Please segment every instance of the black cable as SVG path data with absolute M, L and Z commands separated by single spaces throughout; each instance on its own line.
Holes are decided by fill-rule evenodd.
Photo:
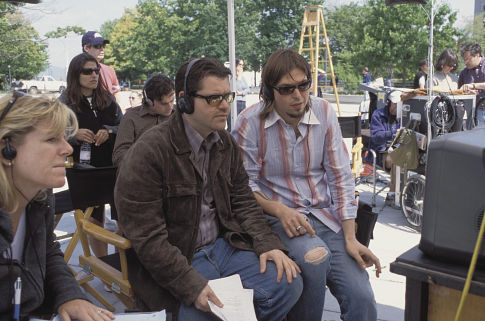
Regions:
M 443 133 L 448 132 L 454 124 L 456 116 L 456 113 L 451 100 L 446 94 L 440 93 L 433 101 L 430 108 L 431 124 L 434 129 Z

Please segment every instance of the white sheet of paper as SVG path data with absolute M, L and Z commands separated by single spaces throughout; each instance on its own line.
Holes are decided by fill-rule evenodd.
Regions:
M 213 313 L 225 321 L 257 321 L 253 303 L 253 289 L 243 289 L 239 274 L 236 274 L 229 277 L 209 281 L 209 285 L 219 299 L 224 305 L 221 309 L 210 301 L 209 300 L 209 305 Z
M 118 321 L 165 321 L 166 319 L 166 315 L 165 310 L 163 310 L 158 312 L 138 313 L 125 313 L 115 314 L 115 320 Z M 34 318 L 30 318 L 29 321 L 47 321 L 45 320 Z M 53 320 L 54 321 L 61 321 L 61 319 L 58 314 Z M 75 321 L 77 320 L 72 320 Z

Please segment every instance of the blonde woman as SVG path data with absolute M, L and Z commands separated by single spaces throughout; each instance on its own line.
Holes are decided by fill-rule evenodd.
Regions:
M 72 148 L 66 140 L 66 128 L 73 135 L 77 129 L 77 122 L 74 113 L 58 101 L 43 97 L 37 98 L 24 96 L 20 93 L 14 93 L 0 99 L 0 283 L 0 319 L 11 319 L 14 314 L 13 298 L 16 292 L 14 288 L 15 283 L 20 284 L 21 289 L 20 314 L 18 319 L 24 319 L 35 310 L 40 308 L 58 313 L 63 321 L 74 319 L 85 321 L 107 321 L 114 318 L 113 314 L 90 303 L 86 298 L 63 259 L 63 255 L 53 233 L 54 203 L 51 188 L 64 186 L 65 180 L 65 157 L 72 153 Z

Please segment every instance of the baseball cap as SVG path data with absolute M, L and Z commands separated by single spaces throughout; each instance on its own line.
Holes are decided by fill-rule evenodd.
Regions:
M 402 92 L 397 90 L 394 91 L 393 91 L 389 94 L 389 98 L 388 98 L 391 102 L 396 103 L 400 102 L 401 100 L 401 96 Z
M 94 31 L 88 31 L 83 35 L 82 40 L 82 46 L 86 45 L 91 46 L 93 46 L 101 44 L 108 44 L 111 42 L 108 40 L 103 38 L 98 32 Z

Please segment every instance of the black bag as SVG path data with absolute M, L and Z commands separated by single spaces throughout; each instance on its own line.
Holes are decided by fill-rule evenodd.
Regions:
M 370 239 L 373 239 L 373 231 L 378 217 L 378 213 L 373 212 L 372 207 L 368 204 L 363 202 L 359 202 L 359 204 L 357 212 L 357 216 L 355 220 L 356 228 L 356 237 L 359 242 L 367 247 L 370 243 Z

